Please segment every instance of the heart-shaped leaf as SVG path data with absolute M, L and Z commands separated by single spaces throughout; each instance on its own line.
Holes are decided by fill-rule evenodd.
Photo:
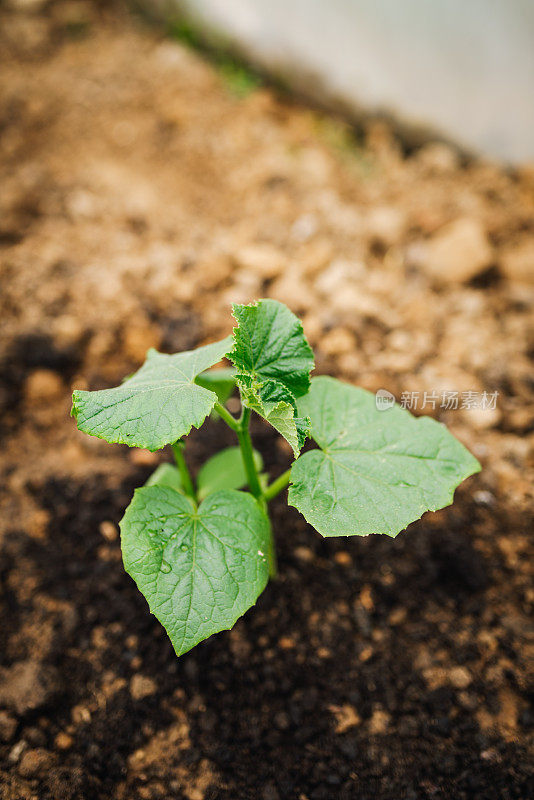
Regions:
M 397 405 L 385 410 L 378 410 L 374 394 L 328 377 L 313 378 L 309 394 L 299 402 L 299 411 L 311 417 L 311 435 L 321 449 L 304 453 L 292 466 L 289 500 L 323 536 L 382 534 L 394 536 L 426 511 L 442 508 L 453 501 L 454 490 L 462 480 L 481 469 L 479 463 L 460 442 L 453 437 L 443 425 L 429 418 L 416 418 Z
M 192 426 L 199 428 L 217 401 L 217 394 L 195 383 L 195 378 L 206 369 L 221 360 L 231 347 L 232 337 L 194 350 L 171 355 L 162 354 L 151 349 L 143 366 L 119 387 L 98 391 L 74 391 L 72 413 L 80 430 L 112 443 L 121 443 L 154 451 L 188 434 Z
M 166 629 L 177 655 L 181 655 L 206 638 L 219 631 L 229 629 L 254 603 L 267 584 L 270 529 L 268 518 L 251 495 L 233 490 L 224 490 L 211 494 L 197 509 L 190 499 L 168 487 L 152 486 L 138 489 L 120 524 L 122 549 L 125 568 L 147 600 L 151 611 Z

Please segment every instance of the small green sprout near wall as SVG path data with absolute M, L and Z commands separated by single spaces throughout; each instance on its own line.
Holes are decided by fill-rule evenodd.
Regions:
M 237 324 L 231 337 L 189 352 L 166 355 L 151 349 L 143 366 L 119 387 L 100 391 L 74 391 L 72 412 L 80 430 L 111 442 L 155 451 L 171 444 L 177 466 L 160 465 L 144 486 L 137 489 L 120 525 L 124 565 L 147 600 L 151 610 L 166 629 L 178 656 L 214 633 L 229 628 L 251 607 L 276 571 L 276 560 L 267 504 L 289 484 L 289 500 L 323 536 L 383 534 L 394 536 L 425 512 L 451 504 L 457 484 L 481 468 L 476 459 L 441 424 L 429 418 L 415 418 L 398 405 L 378 411 L 373 394 L 330 377 L 309 377 L 315 361 L 300 322 L 285 305 L 271 299 L 248 305 L 235 305 L 233 311 Z M 238 445 L 221 451 L 203 465 L 194 484 L 184 458 L 184 437 L 214 411 L 236 433 Z M 291 468 L 270 484 L 262 469 L 262 457 L 252 447 L 248 424 L 253 411 L 269 422 L 290 444 L 296 458 Z M 241 398 L 242 414 L 236 419 L 224 405 L 237 384 Z M 235 369 L 208 369 L 227 356 Z M 308 436 L 318 447 L 299 455 Z

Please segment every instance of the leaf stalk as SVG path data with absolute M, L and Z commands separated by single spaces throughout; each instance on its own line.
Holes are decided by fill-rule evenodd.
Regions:
M 240 420 L 237 420 L 218 400 L 215 404 L 214 409 L 232 430 L 238 433 L 240 429 Z
M 187 495 L 192 498 L 196 504 L 197 501 L 194 485 L 184 456 L 185 442 L 180 439 L 171 445 L 178 470 L 179 470 L 184 490 Z
M 266 493 L 262 488 L 253 453 L 252 443 L 249 429 L 251 410 L 243 405 L 240 418 L 236 420 L 221 404 L 216 403 L 215 408 L 221 417 L 237 435 L 241 451 L 244 466 L 247 477 L 248 488 L 268 518 L 267 500 L 276 495 L 289 481 L 289 472 L 272 483 Z M 269 575 L 272 580 L 278 576 L 276 550 L 272 528 L 269 519 L 270 532 L 268 556 Z M 271 490 L 269 496 L 266 494 Z
M 291 469 L 289 469 L 281 475 L 270 484 L 265 490 L 263 494 L 266 501 L 270 501 L 276 496 L 284 489 L 286 488 L 290 481 Z
M 254 460 L 253 453 L 252 443 L 249 430 L 249 424 L 251 412 L 249 408 L 243 407 L 240 423 L 236 432 L 238 437 L 249 488 L 253 496 L 257 499 L 263 499 L 263 494 Z

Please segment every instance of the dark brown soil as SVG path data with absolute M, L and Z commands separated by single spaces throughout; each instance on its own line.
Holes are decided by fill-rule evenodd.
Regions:
M 357 142 L 344 126 L 259 88 L 242 100 L 230 95 L 216 72 L 199 57 L 104 4 L 56 2 L 22 13 L 10 2 L 0 14 L 0 185 L 1 298 L 0 395 L 2 454 L 0 493 L 0 800 L 322 800 L 526 800 L 533 796 L 531 658 L 534 396 L 532 376 L 534 294 L 523 256 L 534 236 L 534 182 L 527 168 L 513 175 L 485 162 L 461 163 L 454 151 L 435 144 L 406 155 L 389 130 L 374 126 Z M 272 506 L 281 575 L 232 631 L 214 637 L 177 660 L 165 633 L 122 568 L 117 524 L 134 490 L 166 455 L 126 450 L 81 436 L 68 416 L 71 388 L 111 386 L 140 363 L 148 346 L 181 350 L 229 333 L 229 302 L 276 296 L 302 314 L 321 370 L 376 390 L 383 386 L 396 393 L 446 388 L 500 391 L 496 412 L 434 411 L 482 460 L 484 469 L 457 492 L 454 506 L 426 517 L 400 536 L 323 540 L 281 496 Z M 431 247 L 457 218 L 479 227 L 489 253 L 473 270 L 457 238 L 449 234 L 466 273 L 438 281 L 432 269 Z M 192 436 L 187 452 L 193 467 L 233 437 L 221 423 L 210 422 Z M 288 467 L 288 451 L 272 431 L 256 421 L 253 435 L 273 477 Z

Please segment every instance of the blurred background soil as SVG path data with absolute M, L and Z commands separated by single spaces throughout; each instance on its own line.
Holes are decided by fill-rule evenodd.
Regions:
M 437 141 L 409 151 L 386 124 L 372 122 L 357 131 L 270 88 L 237 64 L 210 61 L 113 3 L 12 1 L 0 7 L 0 400 L 2 440 L 0 499 L 0 796 L 3 800 L 103 798 L 270 799 L 532 798 L 532 721 L 528 676 L 531 648 L 534 403 L 534 168 L 509 171 L 487 161 L 467 160 Z M 317 356 L 317 368 L 376 392 L 499 391 L 496 409 L 431 410 L 480 458 L 484 469 L 457 492 L 455 506 L 426 517 L 399 537 L 323 541 L 282 498 L 274 506 L 281 575 L 234 630 L 214 637 L 179 660 L 121 565 L 117 524 L 133 490 L 166 455 L 132 451 L 80 435 L 69 417 L 71 389 L 109 387 L 140 365 L 150 345 L 168 352 L 194 347 L 231 332 L 230 304 L 265 296 L 281 299 L 300 315 Z M 285 444 L 258 422 L 253 432 L 273 477 L 290 463 Z M 192 437 L 190 455 L 193 466 L 232 436 L 212 421 Z

